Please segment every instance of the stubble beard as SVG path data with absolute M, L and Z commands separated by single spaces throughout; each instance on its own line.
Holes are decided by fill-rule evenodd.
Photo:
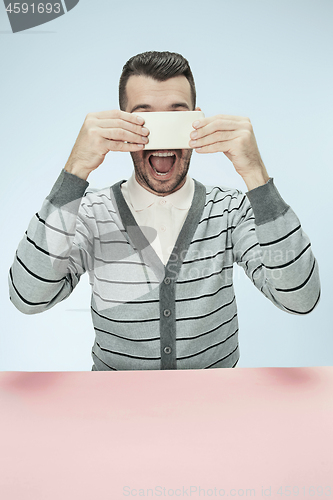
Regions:
M 158 195 L 167 195 L 179 189 L 185 183 L 185 179 L 188 172 L 193 149 L 185 150 L 176 150 L 176 161 L 178 164 L 176 173 L 173 178 L 166 181 L 154 179 L 149 175 L 150 167 L 148 158 L 150 154 L 150 151 L 144 152 L 130 152 L 133 161 L 136 179 L 143 187 L 152 191 Z

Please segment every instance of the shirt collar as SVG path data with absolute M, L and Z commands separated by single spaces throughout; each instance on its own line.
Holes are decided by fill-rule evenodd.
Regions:
M 161 197 L 147 190 L 136 181 L 134 170 L 127 183 L 126 183 L 131 204 L 136 211 L 142 210 L 150 206 L 161 199 Z M 187 174 L 185 184 L 174 193 L 162 197 L 178 209 L 189 209 L 192 202 L 194 191 L 194 180 Z

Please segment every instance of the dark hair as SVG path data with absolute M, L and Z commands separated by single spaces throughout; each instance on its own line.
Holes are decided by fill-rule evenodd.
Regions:
M 194 110 L 196 102 L 196 92 L 194 80 L 188 61 L 181 54 L 166 51 L 162 52 L 150 51 L 132 56 L 126 63 L 123 68 L 119 83 L 119 105 L 121 110 L 125 110 L 127 104 L 126 85 L 130 76 L 148 76 L 158 81 L 164 81 L 177 76 L 185 76 L 189 82 L 191 89 L 192 104 Z

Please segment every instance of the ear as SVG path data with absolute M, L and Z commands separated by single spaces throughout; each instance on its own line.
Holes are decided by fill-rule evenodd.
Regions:
M 196 107 L 195 110 L 196 111 L 202 111 L 200 107 Z

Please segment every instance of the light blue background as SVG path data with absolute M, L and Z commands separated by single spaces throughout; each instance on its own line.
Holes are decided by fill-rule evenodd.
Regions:
M 198 104 L 208 117 L 220 113 L 250 117 L 264 163 L 285 201 L 291 205 L 311 239 L 313 251 L 319 263 L 323 295 L 318 306 L 309 316 L 290 315 L 278 309 L 257 290 L 239 268 L 235 267 L 235 284 L 240 326 L 240 367 L 283 366 L 333 366 L 332 283 L 332 177 L 333 159 L 332 94 L 333 2 L 329 0 L 265 0 L 147 1 L 80 0 L 79 4 L 63 17 L 31 30 L 13 35 L 3 5 L 0 5 L 1 83 L 0 121 L 2 202 L 1 232 L 3 244 L 1 267 L 1 303 L 0 370 L 38 371 L 91 370 L 91 351 L 94 335 L 90 312 L 90 289 L 87 276 L 83 276 L 71 297 L 47 312 L 31 316 L 22 315 L 9 301 L 7 279 L 17 246 L 33 216 L 38 210 L 66 162 L 87 112 L 118 108 L 118 83 L 123 64 L 133 55 L 148 50 L 166 50 L 180 52 L 189 60 L 196 82 Z M 222 153 L 206 155 L 193 154 L 190 174 L 203 183 L 225 185 L 246 190 L 246 186 Z M 89 177 L 90 186 L 102 188 L 131 175 L 132 165 L 129 153 L 110 153 L 102 166 Z

